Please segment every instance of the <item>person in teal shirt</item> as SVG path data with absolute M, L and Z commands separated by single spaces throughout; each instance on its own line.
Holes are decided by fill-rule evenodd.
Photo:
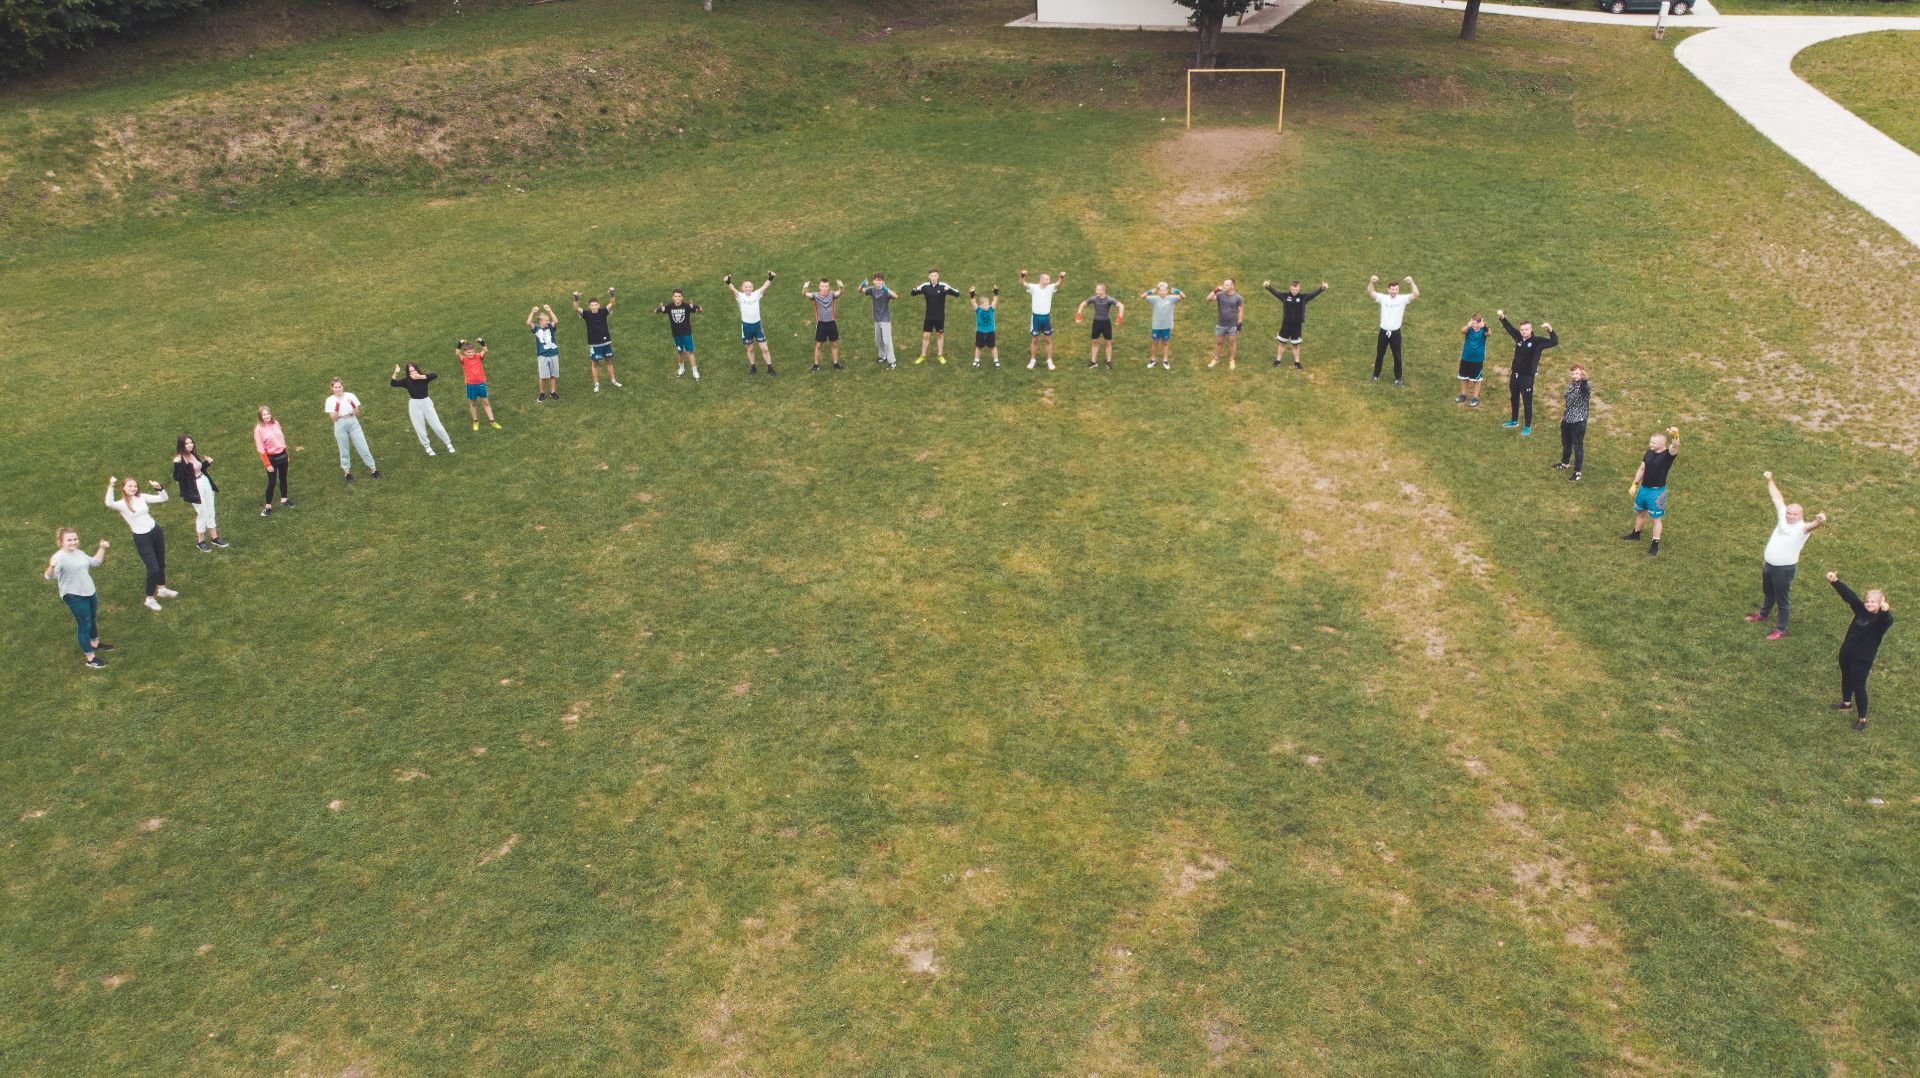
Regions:
M 1480 402 L 1486 344 L 1489 331 L 1482 315 L 1475 313 L 1463 328 L 1463 346 L 1459 366 L 1458 376 L 1461 382 L 1461 391 L 1456 397 L 1456 403 L 1466 402 L 1469 407 L 1477 407 Z
M 993 286 L 988 297 L 981 299 L 976 289 L 970 288 L 968 294 L 975 311 L 976 325 L 973 368 L 981 367 L 981 353 L 983 349 L 989 350 L 994 368 L 1000 367 L 996 337 L 996 310 L 999 291 L 998 286 Z

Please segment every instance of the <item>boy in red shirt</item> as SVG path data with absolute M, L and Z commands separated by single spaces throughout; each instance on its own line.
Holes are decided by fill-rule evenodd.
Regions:
M 494 417 L 488 393 L 483 363 L 487 350 L 483 338 L 477 338 L 478 350 L 472 350 L 465 339 L 459 339 L 456 349 L 456 356 L 463 370 L 467 400 L 474 432 L 479 430 L 478 407 L 484 407 L 489 425 L 494 429 L 502 429 Z

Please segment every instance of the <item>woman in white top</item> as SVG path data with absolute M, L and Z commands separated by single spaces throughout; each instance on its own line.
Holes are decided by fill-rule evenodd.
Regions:
M 59 528 L 56 533 L 58 547 L 43 573 L 45 579 L 57 581 L 61 597 L 75 618 L 77 639 L 87 667 L 98 669 L 107 665 L 98 658 L 98 652 L 112 650 L 114 646 L 100 642 L 97 626 L 97 593 L 90 574 L 91 569 L 102 564 L 109 542 L 101 539 L 94 555 L 88 556 L 79 549 L 79 536 L 74 528 Z
M 128 478 L 122 485 L 116 477 L 110 477 L 105 499 L 106 506 L 120 513 L 132 532 L 138 553 L 146 568 L 145 606 L 154 611 L 161 610 L 157 597 L 175 597 L 178 593 L 166 585 L 164 532 L 152 516 L 149 505 L 169 500 L 160 481 L 150 481 L 150 491 L 142 495 L 138 479 Z M 115 497 L 116 486 L 122 495 Z
M 357 452 L 368 468 L 372 477 L 377 479 L 381 478 L 359 419 L 360 403 L 357 396 L 344 390 L 341 379 L 336 378 L 331 381 L 332 394 L 326 401 L 326 411 L 333 423 L 333 430 L 345 479 L 352 482 L 350 447 Z
M 196 547 L 202 552 L 210 552 L 213 547 L 225 548 L 230 544 L 218 535 L 215 509 L 217 489 L 210 475 L 212 459 L 199 454 L 194 438 L 182 434 L 176 442 L 176 453 L 173 459 L 173 472 L 181 500 L 193 506 L 196 517 Z

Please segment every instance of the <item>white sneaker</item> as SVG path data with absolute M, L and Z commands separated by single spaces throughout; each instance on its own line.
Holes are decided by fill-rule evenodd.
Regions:
M 1026 369 L 1031 370 L 1035 369 L 1037 363 L 1037 359 L 1030 359 Z
M 695 381 L 700 381 L 700 375 L 696 368 L 692 373 Z
M 614 379 L 609 379 L 612 385 L 618 388 L 623 388 L 622 383 L 620 383 Z
M 445 447 L 447 453 L 452 454 L 456 453 L 457 451 L 449 442 Z
M 686 369 L 682 365 L 677 372 L 676 377 L 684 377 L 686 373 Z
M 424 446 L 425 454 L 431 457 L 436 455 L 434 450 L 429 446 Z
M 1056 368 L 1054 363 L 1050 358 L 1047 362 L 1047 369 L 1050 371 L 1057 369 Z
M 155 597 L 149 596 L 144 601 L 144 605 L 149 609 L 158 612 L 163 608 Z
M 992 364 L 994 368 L 998 369 L 1001 365 L 999 360 L 995 359 Z
M 165 586 L 156 587 L 156 595 L 160 597 L 169 598 L 177 597 L 179 593 L 173 589 Z
M 972 367 L 976 369 L 980 368 L 981 364 L 977 358 L 972 362 Z

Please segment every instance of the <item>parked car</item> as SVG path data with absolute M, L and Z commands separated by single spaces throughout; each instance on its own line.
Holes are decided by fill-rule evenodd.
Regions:
M 1659 13 L 1662 0 L 1598 0 L 1596 7 L 1615 14 L 1632 13 Z M 1691 9 L 1690 0 L 1672 0 L 1670 13 L 1674 15 L 1686 15 Z

